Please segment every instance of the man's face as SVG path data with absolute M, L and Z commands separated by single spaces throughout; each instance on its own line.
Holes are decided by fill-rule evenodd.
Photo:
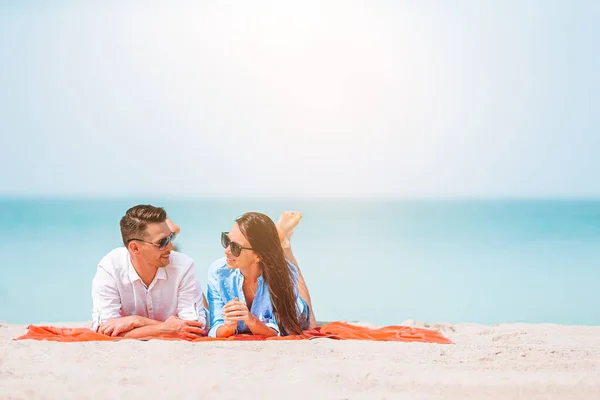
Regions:
M 170 253 L 173 249 L 173 244 L 169 241 L 168 245 L 162 250 L 157 246 L 149 243 L 158 244 L 161 240 L 170 236 L 171 232 L 166 222 L 156 223 L 148 224 L 146 234 L 143 240 L 151 243 L 137 242 L 139 250 L 139 256 L 148 264 L 157 268 L 166 267 L 170 261 L 169 259 Z
M 261 260 L 254 251 L 245 249 L 241 250 L 241 253 L 237 256 L 233 255 L 231 251 L 231 245 L 224 249 L 227 260 L 227 265 L 229 269 L 242 268 L 242 269 L 247 268 Z M 235 242 L 242 247 L 247 248 L 251 248 L 250 243 L 240 230 L 237 223 L 231 228 L 231 229 L 228 235 L 231 242 Z

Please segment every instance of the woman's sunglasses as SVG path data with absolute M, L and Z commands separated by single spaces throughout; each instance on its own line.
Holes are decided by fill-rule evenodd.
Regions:
M 221 243 L 224 249 L 225 248 L 230 247 L 231 252 L 233 256 L 238 257 L 243 249 L 249 250 L 253 250 L 253 248 L 242 247 L 242 246 L 235 242 L 231 241 L 228 235 L 229 232 L 222 232 L 221 235 Z
M 163 250 L 167 247 L 170 242 L 172 242 L 176 234 L 173 231 L 169 236 L 164 238 L 160 240 L 156 243 L 145 241 L 141 239 L 133 238 L 128 240 L 127 243 L 131 242 L 132 241 L 138 241 L 149 244 L 153 245 L 159 248 L 159 250 Z

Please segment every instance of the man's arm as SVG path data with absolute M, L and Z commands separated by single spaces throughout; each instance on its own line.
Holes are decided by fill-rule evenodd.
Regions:
M 310 309 L 310 329 L 316 327 L 316 319 L 309 292 L 301 271 L 297 261 L 293 253 L 291 248 L 291 244 L 287 241 L 282 244 L 284 252 L 286 259 L 290 261 L 296 268 L 298 275 L 298 292 L 299 296 L 303 298 L 307 303 Z
M 111 336 L 132 337 L 144 337 L 158 334 L 157 325 L 162 322 L 136 315 L 121 316 L 121 301 L 115 279 L 102 265 L 99 265 L 92 282 L 93 320 L 93 329 L 99 333 Z
M 166 337 L 170 337 L 191 340 L 198 338 L 205 332 L 204 324 L 197 321 L 185 321 L 175 316 L 171 316 L 166 321 L 161 322 L 141 317 L 140 318 L 148 320 L 146 325 L 138 327 L 127 332 L 118 335 L 118 336 L 128 338 Z
M 112 319 L 104 323 L 99 327 L 98 332 L 107 335 L 115 337 L 136 338 L 163 337 L 170 337 L 191 340 L 198 338 L 204 331 L 204 324 L 196 321 L 186 321 L 174 316 L 169 317 L 166 321 L 162 322 L 137 315 L 132 315 L 124 317 Z
M 201 336 L 206 332 L 204 323 L 196 321 L 186 321 L 173 315 L 164 322 L 160 322 L 152 323 L 135 329 L 118 336 L 129 338 L 137 338 L 137 339 L 149 337 L 171 337 L 180 339 L 193 340 Z
M 101 324 L 97 330 L 98 333 L 104 334 L 110 336 L 123 336 L 127 333 L 138 328 L 148 325 L 155 325 L 160 323 L 160 321 L 153 320 L 148 318 L 136 315 L 127 316 L 111 319 Z
M 200 284 L 198 280 L 195 265 L 192 261 L 191 265 L 187 270 L 180 283 L 178 288 L 177 301 L 177 316 L 184 320 L 197 321 L 202 322 L 204 326 L 208 326 L 207 316 L 208 312 L 205 306 L 206 302 L 203 295 Z
M 137 327 L 129 331 L 120 333 L 116 336 L 127 338 L 137 338 L 156 337 L 160 336 L 162 332 L 161 327 L 161 322 L 157 321 L 153 321 L 156 323 Z
M 178 315 L 163 322 L 137 316 L 130 321 L 133 325 L 130 329 L 119 330 L 118 336 L 132 338 L 138 338 L 162 336 L 180 336 L 187 339 L 192 339 L 200 335 L 206 334 L 207 316 L 204 299 L 197 280 L 195 266 L 193 262 L 182 278 L 178 288 L 176 313 Z
M 98 265 L 97 270 L 92 282 L 92 320 L 93 330 L 98 330 L 101 324 L 109 320 L 121 317 L 121 300 L 115 279 L 102 265 Z

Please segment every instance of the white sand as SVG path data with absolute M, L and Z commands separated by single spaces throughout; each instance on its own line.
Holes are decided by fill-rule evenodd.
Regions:
M 378 342 L 318 340 L 295 342 L 224 342 L 198 343 L 155 341 L 64 343 L 11 340 L 25 332 L 25 326 L 0 324 L 0 399 L 66 399 L 139 398 L 152 400 L 161 398 L 186 399 L 236 398 L 297 399 L 387 398 L 400 399 L 600 399 L 600 327 L 517 324 L 490 326 L 467 324 L 438 324 L 433 326 L 454 341 L 454 345 Z M 418 327 L 424 324 L 405 321 Z

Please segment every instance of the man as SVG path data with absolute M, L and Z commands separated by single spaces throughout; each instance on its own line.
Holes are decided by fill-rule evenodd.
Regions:
M 148 205 L 138 205 L 129 209 L 119 223 L 124 246 L 114 249 L 101 260 L 92 283 L 93 317 L 93 328 L 100 333 L 112 336 L 136 338 L 164 336 L 186 339 L 193 339 L 206 334 L 207 313 L 203 294 L 197 276 L 194 261 L 186 255 L 174 251 L 172 242 L 175 233 L 170 230 L 174 225 L 168 218 L 164 209 Z

